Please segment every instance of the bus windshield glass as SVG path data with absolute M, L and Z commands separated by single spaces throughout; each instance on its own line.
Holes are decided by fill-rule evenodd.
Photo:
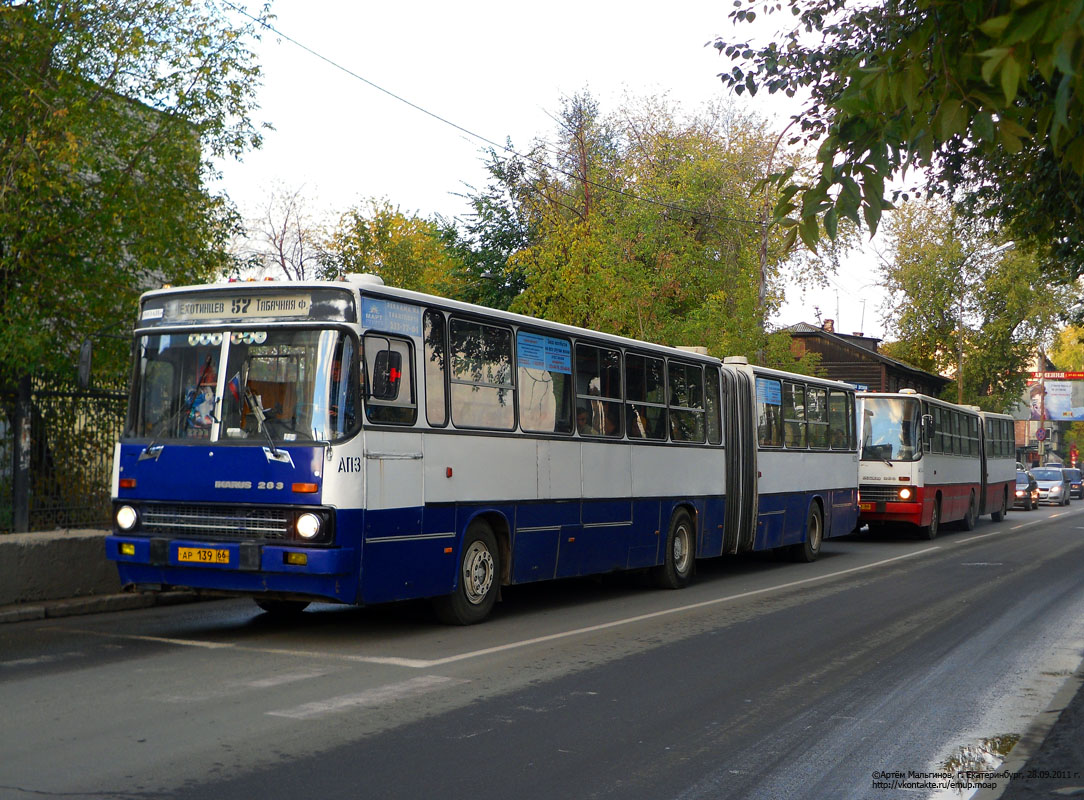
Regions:
M 271 440 L 280 443 L 341 439 L 355 431 L 360 424 L 359 377 L 356 339 L 338 330 L 287 329 L 158 333 L 139 337 L 127 436 L 158 442 L 204 440 L 216 441 Z
M 864 397 L 863 401 L 862 444 L 861 459 L 866 460 L 895 461 L 915 461 L 921 456 L 920 440 L 919 403 L 914 399 L 886 397 L 882 398 Z

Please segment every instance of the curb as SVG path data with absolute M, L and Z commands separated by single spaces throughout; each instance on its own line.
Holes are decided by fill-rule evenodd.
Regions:
M 99 595 L 77 598 L 0 606 L 0 624 L 138 609 L 156 606 L 173 605 L 211 599 L 192 592 L 177 591 L 161 593 L 130 593 Z

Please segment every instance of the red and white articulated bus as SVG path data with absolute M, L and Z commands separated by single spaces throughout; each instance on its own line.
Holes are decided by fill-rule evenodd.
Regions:
M 1002 520 L 1011 504 L 1015 477 L 1015 441 L 1012 417 L 981 411 L 977 407 L 956 405 L 906 389 L 896 393 L 859 393 L 861 440 L 859 472 L 860 522 L 874 531 L 888 524 L 899 523 L 916 526 L 923 538 L 934 539 L 943 523 L 959 521 L 965 529 L 972 530 L 978 517 L 989 512 L 994 522 Z

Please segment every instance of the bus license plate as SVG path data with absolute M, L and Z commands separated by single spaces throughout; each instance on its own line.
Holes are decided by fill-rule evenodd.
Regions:
M 196 548 L 182 547 L 178 549 L 178 562 L 209 564 L 228 564 L 230 560 L 229 555 L 229 550 L 221 548 Z
M 875 511 L 875 504 L 871 502 L 863 502 L 859 504 L 859 511 L 866 511 L 870 512 Z

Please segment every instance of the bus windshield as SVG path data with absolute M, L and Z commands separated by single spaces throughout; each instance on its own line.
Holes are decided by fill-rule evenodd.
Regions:
M 862 443 L 861 458 L 865 460 L 898 461 L 915 461 L 921 456 L 919 414 L 919 402 L 914 399 L 889 397 L 881 398 L 863 397 Z
M 214 441 L 271 440 L 281 443 L 340 439 L 354 432 L 360 424 L 359 379 L 356 339 L 341 331 L 290 328 L 273 330 L 211 331 L 151 334 L 139 337 L 127 436 L 159 442 L 205 440 Z

